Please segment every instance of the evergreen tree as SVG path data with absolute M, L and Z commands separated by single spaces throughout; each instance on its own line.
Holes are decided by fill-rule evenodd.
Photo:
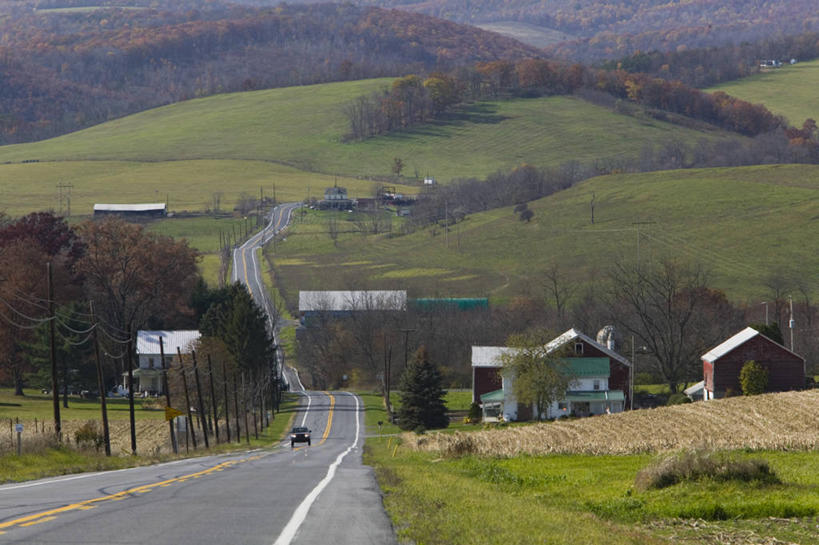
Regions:
M 442 387 L 442 377 L 436 365 L 429 361 L 428 354 L 425 347 L 421 347 L 402 375 L 401 384 L 401 406 L 398 412 L 399 426 L 405 430 L 417 430 L 443 428 L 448 426 L 449 420 L 446 413 L 447 409 L 444 400 L 445 392 Z

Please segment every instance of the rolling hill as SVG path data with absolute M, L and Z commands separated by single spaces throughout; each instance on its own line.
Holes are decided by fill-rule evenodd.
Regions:
M 587 180 L 572 188 L 528 204 L 535 214 L 530 223 L 522 223 L 510 207 L 474 214 L 451 227 L 447 235 L 439 228 L 428 228 L 406 236 L 367 238 L 352 234 L 339 238 L 336 248 L 326 233 L 325 218 L 314 216 L 312 225 L 298 225 L 277 251 L 276 272 L 290 300 L 296 289 L 349 289 L 349 285 L 366 285 L 373 288 L 408 289 L 413 296 L 491 296 L 501 300 L 518 295 L 539 295 L 538 277 L 554 263 L 579 284 L 589 285 L 604 280 L 607 269 L 614 260 L 652 260 L 671 256 L 702 263 L 711 273 L 711 284 L 726 291 L 732 299 L 758 301 L 767 291 L 763 283 L 775 273 L 800 279 L 807 286 L 815 285 L 819 277 L 819 262 L 814 243 L 819 223 L 819 166 L 778 165 L 737 168 L 688 170 L 606 176 Z M 595 224 L 590 223 L 590 201 L 595 196 Z M 639 245 L 637 222 L 651 222 L 639 228 Z
M 498 34 L 421 14 L 346 4 L 280 5 L 273 7 L 243 7 L 231 2 L 195 0 L 161 1 L 94 2 L 63 0 L 0 0 L 0 143 L 23 142 L 61 134 L 135 112 L 186 99 L 227 92 L 386 76 L 398 76 L 421 70 L 443 70 L 476 62 L 543 56 L 539 50 Z
M 87 204 L 116 197 L 151 201 L 169 194 L 172 209 L 204 209 L 215 191 L 225 192 L 225 203 L 232 203 L 241 191 L 258 192 L 258 187 L 278 182 L 287 199 L 305 199 L 309 185 L 315 190 L 332 184 L 328 176 L 340 175 L 357 196 L 370 193 L 370 182 L 353 182 L 348 178 L 379 178 L 392 181 L 391 167 L 395 156 L 404 159 L 406 177 L 432 175 L 444 182 L 456 177 L 484 177 L 499 169 L 510 169 L 524 162 L 541 166 L 638 154 L 645 146 L 673 139 L 690 142 L 727 136 L 718 130 L 695 130 L 647 118 L 623 115 L 570 96 L 478 103 L 446 120 L 358 142 L 344 142 L 347 123 L 341 108 L 355 97 L 381 89 L 391 82 L 387 78 L 219 95 L 161 107 L 45 141 L 0 147 L 0 179 L 19 181 L 0 185 L 0 195 L 9 212 L 20 213 L 54 205 L 55 187 L 60 181 L 75 184 L 74 202 Z M 319 174 L 313 182 L 306 172 Z
M 801 126 L 805 119 L 819 120 L 819 98 L 815 91 L 819 81 L 819 60 L 818 61 L 800 62 L 794 65 L 786 65 L 777 69 L 768 69 L 756 75 L 708 89 L 713 92 L 720 90 L 749 102 L 763 104 L 774 113 L 785 116 L 792 126 Z

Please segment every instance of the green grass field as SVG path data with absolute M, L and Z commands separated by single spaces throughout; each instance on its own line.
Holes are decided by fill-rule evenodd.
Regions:
M 639 492 L 634 489 L 635 474 L 655 459 L 652 455 L 598 456 L 570 455 L 501 459 L 470 456 L 452 459 L 395 448 L 396 438 L 371 437 L 366 444 L 365 463 L 373 464 L 384 495 L 384 502 L 401 541 L 429 544 L 471 543 L 492 544 L 575 544 L 581 535 L 583 544 L 650 543 L 731 543 L 773 543 L 775 539 L 804 544 L 819 544 L 814 518 L 819 511 L 819 457 L 813 452 L 775 452 L 735 453 L 739 457 L 764 458 L 781 479 L 783 484 L 701 481 L 681 483 L 664 489 Z
M 54 205 L 57 181 L 76 183 L 77 210 L 105 197 L 164 199 L 170 193 L 171 209 L 200 208 L 210 201 L 213 191 L 258 193 L 259 184 L 267 188 L 279 177 L 299 178 L 298 198 L 305 197 L 310 172 L 351 177 L 391 177 L 394 157 L 399 157 L 405 162 L 405 177 L 432 175 L 444 182 L 456 177 L 483 177 L 499 169 L 509 169 L 524 162 L 541 166 L 639 153 L 646 143 L 656 143 L 673 138 L 689 142 L 725 135 L 719 131 L 697 131 L 646 118 L 624 116 L 572 97 L 552 97 L 475 104 L 447 120 L 359 142 L 343 142 L 347 124 L 342 107 L 355 97 L 384 88 L 392 80 L 383 79 L 286 88 L 222 95 L 186 101 L 150 110 L 45 141 L 0 147 L 0 163 L 16 163 L 0 166 L 0 179 L 17 180 L 24 188 L 41 179 L 44 185 L 28 198 L 28 209 Z M 314 195 L 329 184 L 326 178 L 314 184 Z M 16 188 L 5 188 L 4 203 Z M 36 159 L 39 163 L 19 163 Z
M 71 184 L 71 216 L 90 216 L 96 203 L 167 202 L 170 211 L 214 209 L 214 196 L 220 196 L 220 209 L 231 212 L 242 192 L 258 198 L 261 190 L 265 197 L 275 197 L 280 202 L 301 201 L 310 195 L 321 197 L 325 188 L 337 183 L 347 188 L 352 197 L 372 197 L 376 183 L 369 181 L 305 172 L 295 168 L 267 161 L 243 160 L 116 161 L 65 161 L 18 164 L 0 164 L 0 209 L 13 216 L 39 210 L 52 209 L 59 211 L 57 183 Z M 400 191 L 413 194 L 417 188 L 403 186 Z M 66 214 L 66 202 L 62 212 Z
M 432 296 L 488 296 L 498 298 L 539 294 L 541 273 L 555 263 L 576 282 L 603 282 L 607 268 L 614 260 L 635 261 L 639 250 L 635 221 L 653 222 L 640 228 L 640 260 L 654 260 L 670 256 L 700 262 L 712 272 L 711 284 L 726 291 L 733 298 L 758 297 L 765 293 L 764 282 L 772 273 L 791 274 L 812 286 L 819 280 L 819 256 L 807 241 L 814 240 L 819 226 L 819 166 L 782 165 L 616 175 L 593 179 L 528 205 L 535 214 L 530 224 L 521 222 L 509 207 L 476 214 L 451 227 L 447 237 L 440 228 L 430 228 L 405 236 L 367 236 L 350 233 L 339 235 L 337 248 L 327 234 L 326 218 L 315 211 L 293 226 L 286 242 L 279 244 L 273 262 L 288 301 L 295 301 L 298 289 L 408 289 L 411 297 Z M 594 193 L 596 200 L 595 223 L 591 225 L 589 204 Z
M 32 420 L 36 418 L 40 421 L 46 420 L 50 422 L 53 417 L 52 399 L 50 394 L 43 394 L 36 390 L 26 389 L 23 397 L 15 396 L 12 389 L 1 388 L 0 396 L 0 421 L 9 419 Z M 82 399 L 76 396 L 69 396 L 69 409 L 63 408 L 60 396 L 61 418 L 68 420 L 92 420 L 100 418 L 100 405 L 98 400 L 90 400 Z M 106 398 L 109 420 L 127 420 L 129 416 L 129 407 L 127 398 Z M 146 419 L 161 420 L 165 417 L 163 411 L 159 410 L 142 409 L 143 399 L 135 399 L 135 415 L 137 419 Z
M 808 62 L 800 62 L 794 65 L 786 65 L 778 69 L 770 69 L 753 76 L 708 89 L 710 92 L 721 90 L 731 95 L 753 103 L 761 103 L 774 113 L 785 116 L 792 125 L 801 126 L 806 118 L 819 119 L 819 96 L 816 92 L 816 88 L 819 83 L 819 59 Z

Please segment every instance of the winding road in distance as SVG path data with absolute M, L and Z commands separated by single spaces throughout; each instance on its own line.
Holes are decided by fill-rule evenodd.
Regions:
M 141 544 L 149 543 L 181 545 L 237 544 L 294 545 L 396 545 L 394 530 L 384 510 L 379 489 L 371 468 L 363 465 L 364 415 L 361 399 L 348 392 L 305 392 L 294 372 L 287 377 L 292 389 L 302 396 L 293 423 L 312 429 L 312 446 L 290 447 L 289 439 L 267 448 L 226 455 L 206 456 L 143 467 L 115 471 L 81 474 L 0 486 L 0 544 Z M 255 248 L 286 226 L 297 204 L 287 204 L 274 208 L 270 225 L 234 252 L 234 265 L 239 258 L 244 267 L 234 267 L 234 279 L 247 283 L 252 294 L 263 297 L 265 310 L 270 308 L 262 286 Z

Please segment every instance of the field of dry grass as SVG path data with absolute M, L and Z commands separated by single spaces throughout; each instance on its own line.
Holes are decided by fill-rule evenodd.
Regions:
M 172 450 L 170 444 L 168 425 L 164 420 L 145 420 L 136 420 L 137 447 L 141 454 L 149 455 L 169 454 Z M 53 421 L 44 422 L 38 420 L 36 432 L 34 420 L 19 420 L 24 426 L 24 431 L 21 437 L 22 448 L 23 452 L 38 452 L 42 446 L 50 444 L 50 439 L 53 435 Z M 112 455 L 125 455 L 131 453 L 129 421 L 125 420 L 110 420 L 109 425 Z M 63 440 L 71 444 L 75 443 L 75 433 L 88 421 L 82 420 L 63 420 L 62 425 Z M 0 434 L 0 454 L 16 451 L 16 434 L 7 427 Z
M 743 449 L 759 449 L 778 450 L 819 448 L 819 390 L 749 396 L 645 410 L 640 410 L 568 421 L 560 421 L 517 427 L 469 432 L 416 434 L 406 433 L 402 435 L 404 445 L 416 450 L 439 452 L 445 455 L 475 454 L 484 456 L 511 457 L 520 455 L 571 454 L 631 454 L 665 452 L 684 448 Z

